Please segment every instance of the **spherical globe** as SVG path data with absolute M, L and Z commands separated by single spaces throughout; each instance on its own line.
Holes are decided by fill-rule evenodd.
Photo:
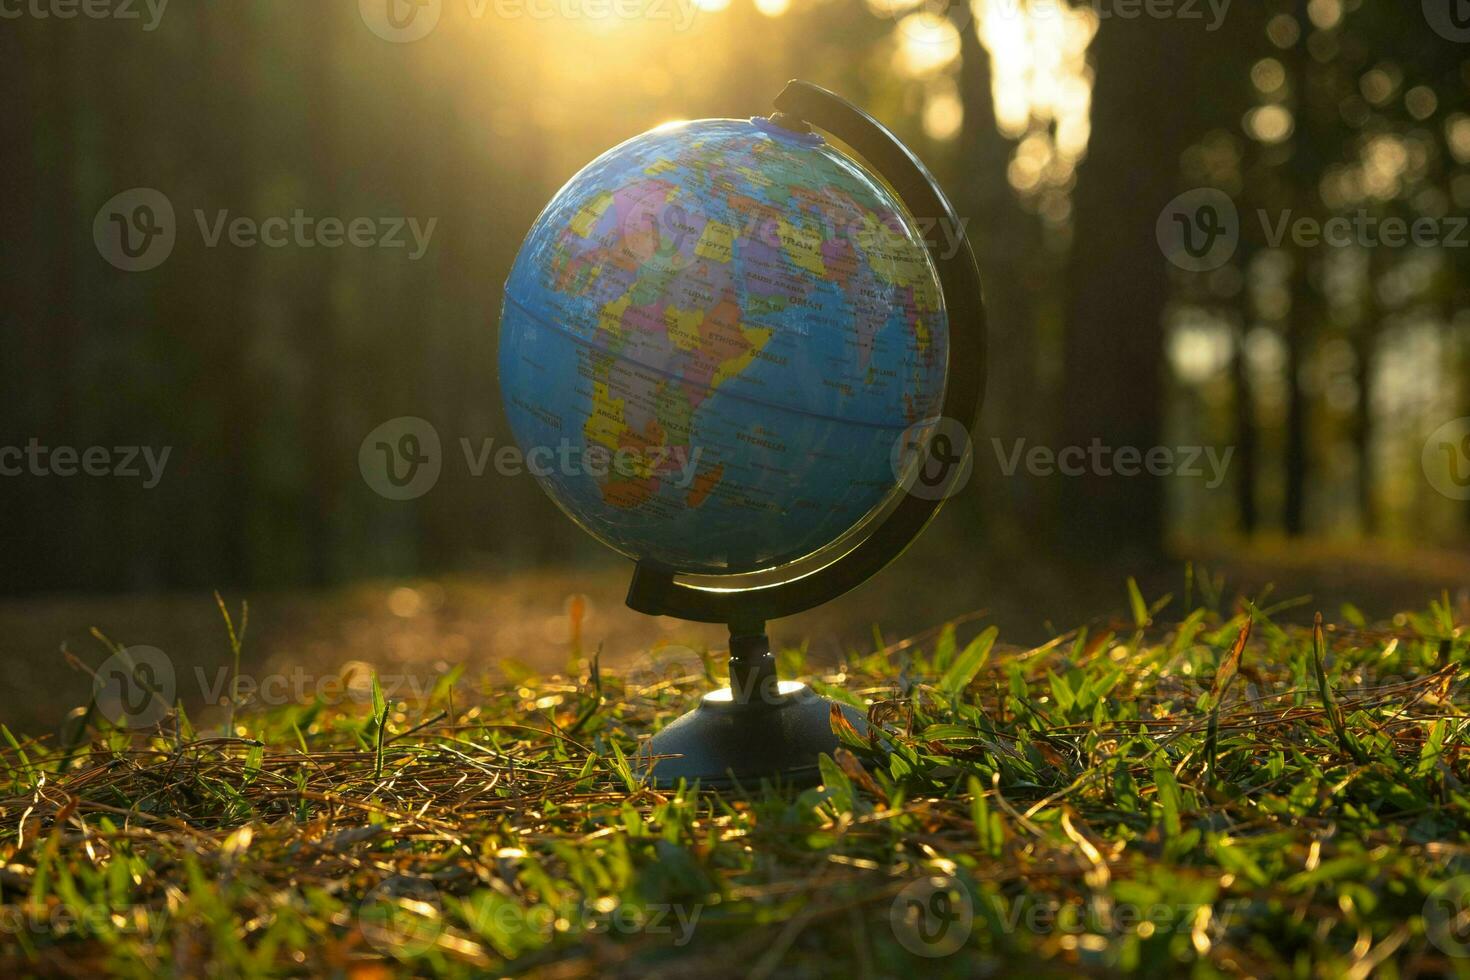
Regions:
M 556 503 L 595 537 L 625 555 L 687 574 L 732 574 L 766 570 L 812 555 L 879 511 L 898 490 L 894 446 L 911 426 L 939 415 L 945 390 L 949 334 L 939 281 L 915 221 L 882 183 L 818 136 L 755 120 L 703 120 L 660 127 L 609 150 L 573 177 L 541 213 L 522 246 L 507 283 L 501 321 L 499 375 L 506 411 L 529 468 Z

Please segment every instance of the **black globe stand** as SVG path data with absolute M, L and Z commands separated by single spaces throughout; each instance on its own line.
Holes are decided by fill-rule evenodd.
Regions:
M 730 686 L 705 695 L 698 706 L 653 736 L 638 764 L 654 786 L 670 787 L 682 779 L 719 790 L 767 779 L 800 786 L 820 782 L 819 758 L 840 746 L 831 724 L 834 705 L 860 735 L 868 731 L 863 713 L 820 697 L 804 683 L 779 680 L 764 624 L 823 604 L 862 584 L 897 557 L 928 525 L 949 493 L 906 494 L 854 544 L 838 542 L 818 554 L 780 570 L 781 578 L 736 576 L 690 577 L 648 562 L 637 562 L 626 603 L 635 611 L 701 622 L 729 624 L 731 633 Z M 985 315 L 979 275 L 964 226 L 932 176 L 900 140 L 860 108 L 817 86 L 794 79 L 777 98 L 769 123 L 803 134 L 819 129 L 846 144 L 895 191 L 912 217 L 948 223 L 958 246 L 944 252 L 932 241 L 925 244 L 940 281 L 949 328 L 950 358 L 941 416 L 969 428 L 978 415 L 985 379 Z M 936 457 L 941 466 L 940 489 L 952 490 L 965 471 L 959 460 Z
M 638 764 L 656 787 L 673 787 L 682 779 L 708 788 L 725 789 L 764 779 L 774 779 L 791 786 L 811 786 L 819 782 L 819 756 L 833 753 L 840 743 L 831 726 L 832 701 L 819 696 L 805 683 L 779 680 L 766 634 L 731 635 L 730 686 L 705 694 L 698 706 L 655 734 Z M 850 725 L 862 735 L 867 728 L 865 716 L 847 705 L 837 705 Z

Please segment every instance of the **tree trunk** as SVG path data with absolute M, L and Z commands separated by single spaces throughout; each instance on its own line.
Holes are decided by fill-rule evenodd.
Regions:
M 1234 401 L 1234 432 L 1236 476 L 1235 487 L 1239 532 L 1246 538 L 1252 537 L 1259 527 L 1259 515 L 1256 501 L 1259 461 L 1259 435 L 1256 419 L 1255 393 L 1246 351 L 1246 340 L 1253 319 L 1248 289 L 1243 289 L 1239 323 L 1235 324 L 1234 351 L 1230 366 Z
M 1133 447 L 1142 453 L 1159 444 L 1163 434 L 1163 314 L 1170 287 L 1166 264 L 1155 237 L 1156 220 L 1176 188 L 1179 158 L 1199 124 L 1187 108 L 1203 96 L 1192 82 L 1206 34 L 1161 21 L 1104 21 L 1095 43 L 1096 84 L 1093 103 L 1092 142 L 1080 171 L 1075 200 L 1075 235 L 1069 280 L 1072 286 L 1065 327 L 1062 445 L 1071 446 Z M 1165 530 L 1163 478 L 1145 475 L 1123 479 L 1106 460 L 1103 466 L 1085 466 L 1086 475 L 1061 481 L 1063 525 L 1068 543 L 1091 554 L 1127 551 L 1154 554 L 1162 549 Z
M 1374 387 L 1374 364 L 1384 311 L 1379 297 L 1378 286 L 1386 259 L 1382 249 L 1377 249 L 1370 255 L 1363 298 L 1362 316 L 1352 338 L 1355 362 L 1355 379 L 1358 395 L 1353 414 L 1351 429 L 1358 464 L 1356 490 L 1361 532 L 1366 538 L 1376 535 L 1380 529 L 1376 498 L 1376 481 L 1373 466 L 1373 446 L 1374 426 L 1373 409 Z
M 221 402 L 215 413 L 220 467 L 213 479 L 218 495 L 211 522 L 218 530 L 218 555 L 211 563 L 214 586 L 241 585 L 252 582 L 251 533 L 255 443 L 259 392 L 250 375 L 252 358 L 248 355 L 257 330 L 254 317 L 256 249 L 240 249 L 210 257 L 218 303 L 207 319 L 214 322 L 209 353 L 209 370 L 217 377 Z M 251 74 L 255 63 L 254 11 L 250 8 L 221 5 L 207 8 L 203 20 L 201 79 L 212 77 L 204 103 L 212 189 L 218 196 L 219 206 L 241 214 L 254 213 L 255 170 L 252 149 L 258 137 L 252 112 L 256 104 Z
M 352 441 L 338 438 L 338 391 L 343 367 L 336 352 L 333 289 L 338 269 L 337 250 L 317 248 L 302 256 L 297 320 L 308 380 L 302 428 L 306 450 L 306 488 L 301 524 L 305 544 L 308 581 L 320 587 L 332 582 L 337 559 L 333 519 L 339 486 L 338 474 L 354 468 L 344 447 Z M 345 175 L 337 160 L 339 132 L 335 49 L 342 17 L 329 3 L 313 7 L 309 33 L 319 39 L 317 52 L 306 60 L 303 97 L 307 102 L 306 129 L 312 143 L 307 153 L 307 186 L 314 214 L 342 215 L 338 186 Z
M 954 203 L 974 247 L 984 289 L 987 318 L 987 396 L 980 430 L 1014 437 L 1024 433 L 1034 439 L 1045 432 L 1037 389 L 1035 324 L 1027 282 L 1026 259 L 1040 253 L 1037 219 L 1022 209 L 1006 175 L 1013 147 L 998 131 L 994 111 L 989 55 L 981 44 L 974 24 L 967 24 L 961 33 L 961 63 L 958 82 L 963 110 L 963 124 L 958 143 L 959 173 L 966 175 L 955 183 Z M 985 482 L 988 504 L 975 512 L 975 519 L 983 521 L 999 507 L 1003 513 L 1011 510 L 1015 501 L 1034 499 L 1032 495 L 1008 493 Z
M 1291 307 L 1285 329 L 1287 398 L 1285 420 L 1285 435 L 1283 528 L 1287 537 L 1301 537 L 1306 531 L 1306 488 L 1309 465 L 1308 452 L 1308 405 L 1301 381 L 1306 358 L 1305 348 L 1315 323 L 1318 305 L 1310 274 L 1311 267 L 1306 255 L 1299 251 L 1295 256 L 1291 279 Z

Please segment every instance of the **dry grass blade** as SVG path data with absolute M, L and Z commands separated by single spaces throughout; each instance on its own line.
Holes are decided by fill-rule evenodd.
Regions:
M 1221 664 L 1210 690 L 1210 712 L 1206 736 L 1205 754 L 1207 761 L 1207 777 L 1211 782 L 1216 778 L 1220 711 L 1224 697 L 1238 672 L 1251 634 L 1254 618 L 1254 610 L 1249 610 L 1234 643 Z

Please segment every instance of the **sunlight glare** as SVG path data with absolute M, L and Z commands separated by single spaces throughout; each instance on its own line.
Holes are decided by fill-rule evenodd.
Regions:
M 937 141 L 947 141 L 958 135 L 963 124 L 964 110 L 957 87 L 951 79 L 944 78 L 927 88 L 923 117 L 923 128 L 926 136 Z
M 1294 130 L 1294 118 L 1292 112 L 1283 106 L 1271 104 L 1259 107 L 1246 114 L 1246 129 L 1255 140 L 1266 144 L 1279 144 L 1291 136 Z
M 866 0 L 867 5 L 875 16 L 883 18 L 892 18 L 899 14 L 911 11 L 921 4 L 924 0 Z
M 1072 7 L 1049 0 L 972 0 L 979 38 L 990 55 L 992 71 L 992 98 L 998 129 L 1010 139 L 1021 141 L 1008 173 L 1013 186 L 1024 194 L 1044 194 L 1047 190 L 1069 188 L 1078 163 L 1085 155 L 1091 132 L 1092 73 L 1085 56 L 1100 24 L 1096 11 L 1087 7 Z M 1053 200 L 1051 212 L 1060 215 L 1064 210 Z
M 1457 113 L 1449 118 L 1446 122 L 1445 127 L 1446 140 L 1457 162 L 1462 163 L 1470 162 L 1470 116 Z
M 958 31 L 948 19 L 925 11 L 906 15 L 898 23 L 896 33 L 898 48 L 895 54 L 895 67 L 903 75 L 914 78 L 927 76 L 943 70 L 958 57 L 961 43 Z

